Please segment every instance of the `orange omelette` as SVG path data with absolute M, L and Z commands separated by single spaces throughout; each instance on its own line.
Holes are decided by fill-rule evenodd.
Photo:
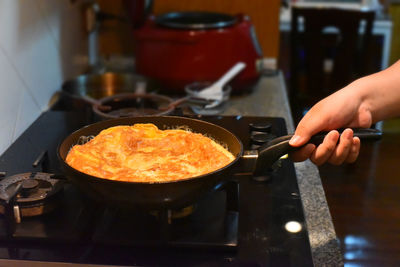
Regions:
M 179 129 L 160 130 L 154 124 L 136 124 L 132 126 L 116 126 L 104 130 L 86 144 L 73 146 L 67 155 L 66 162 L 72 167 L 84 173 L 98 177 L 113 180 L 135 182 L 157 182 L 174 181 L 209 173 L 225 166 L 234 160 L 234 156 L 225 148 L 211 139 L 201 134 Z

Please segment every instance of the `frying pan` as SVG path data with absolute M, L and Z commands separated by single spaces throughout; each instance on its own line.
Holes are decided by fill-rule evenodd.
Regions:
M 214 124 L 200 120 L 182 117 L 166 116 L 145 116 L 114 119 L 98 122 L 79 129 L 67 137 L 60 145 L 58 149 L 58 155 L 67 178 L 77 185 L 84 192 L 93 198 L 121 207 L 156 209 L 170 208 L 169 209 L 181 208 L 193 203 L 206 192 L 211 190 L 225 180 L 229 178 L 235 167 L 239 166 L 238 162 L 244 155 L 242 142 L 234 134 L 224 128 Z M 104 129 L 119 125 L 132 125 L 136 123 L 152 123 L 161 129 L 170 129 L 184 126 L 189 128 L 194 132 L 200 133 L 210 137 L 226 147 L 235 156 L 235 160 L 223 167 L 210 173 L 177 181 L 167 182 L 156 182 L 152 183 L 116 181 L 95 177 L 81 172 L 69 166 L 65 161 L 67 155 L 71 147 L 78 143 L 82 136 L 96 135 Z M 261 176 L 277 160 L 283 155 L 295 148 L 288 145 L 291 135 L 274 139 L 260 147 L 257 152 L 258 156 L 254 170 L 254 175 Z M 361 129 L 354 132 L 356 136 L 365 139 L 374 139 L 379 138 L 381 132 L 371 129 Z M 310 142 L 317 144 L 321 143 L 326 133 L 322 133 L 313 137 Z

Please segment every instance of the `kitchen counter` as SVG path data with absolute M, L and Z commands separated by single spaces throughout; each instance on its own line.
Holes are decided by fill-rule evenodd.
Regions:
M 299 163 L 295 163 L 296 172 L 308 230 L 314 264 L 316 266 L 339 266 L 343 265 L 342 258 L 332 220 L 317 167 L 309 161 Z M 292 133 L 295 129 L 287 96 L 285 83 L 283 75 L 280 71 L 277 75 L 271 76 L 266 76 L 261 79 L 251 94 L 240 96 L 233 96 L 226 109 L 222 115 L 235 115 L 283 117 L 286 121 L 288 132 Z

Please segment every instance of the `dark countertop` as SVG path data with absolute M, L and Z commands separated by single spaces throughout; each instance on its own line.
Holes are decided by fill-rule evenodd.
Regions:
M 400 144 L 400 118 L 383 121 L 383 135 L 381 141 L 369 142 L 363 141 L 358 159 L 355 163 L 336 166 L 326 164 L 319 167 L 320 174 L 325 190 L 327 200 L 329 205 L 343 257 L 344 263 L 355 266 L 397 266 L 400 261 L 400 212 L 399 208 L 400 198 L 400 174 L 397 169 L 400 157 L 398 151 Z

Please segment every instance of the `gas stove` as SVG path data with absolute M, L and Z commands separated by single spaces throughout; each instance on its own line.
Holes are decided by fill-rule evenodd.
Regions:
M 38 261 L 42 264 L 58 262 L 111 265 L 221 266 L 312 266 L 311 250 L 293 163 L 286 159 L 281 159 L 264 179 L 256 179 L 249 173 L 240 171 L 212 190 L 192 205 L 179 210 L 152 211 L 124 210 L 93 201 L 71 184 L 62 172 L 56 155 L 57 147 L 66 136 L 92 121 L 86 113 L 69 111 L 46 111 L 10 147 L 0 158 L 0 219 L 0 259 Z M 286 134 L 285 121 L 280 118 L 228 116 L 204 116 L 196 115 L 195 118 L 202 119 L 219 125 L 234 133 L 242 142 L 245 150 L 251 150 L 274 137 Z

